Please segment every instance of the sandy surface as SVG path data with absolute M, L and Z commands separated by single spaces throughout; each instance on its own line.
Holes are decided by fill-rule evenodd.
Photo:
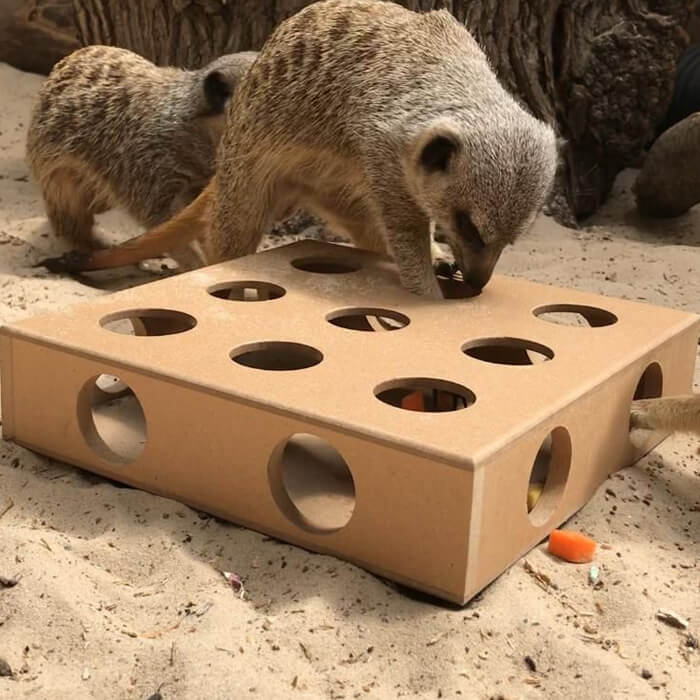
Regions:
M 589 533 L 606 546 L 597 552 L 603 586 L 595 590 L 587 582 L 588 567 L 559 563 L 537 548 L 526 559 L 558 586 L 545 590 L 517 563 L 463 610 L 411 597 L 348 563 L 309 553 L 200 514 L 173 501 L 124 488 L 4 442 L 0 444 L 0 576 L 20 578 L 16 586 L 0 589 L 0 655 L 14 670 L 14 678 L 0 678 L 1 698 L 147 698 L 160 687 L 163 698 L 397 698 L 564 698 L 691 697 L 700 683 L 700 656 L 688 634 L 654 619 L 658 607 L 667 607 L 690 619 L 690 634 L 700 636 L 700 468 L 696 441 L 677 435 L 638 464 L 611 478 L 569 525 Z M 541 220 L 535 232 L 505 254 L 499 272 L 700 312 L 700 210 L 672 223 L 645 228 L 635 219 L 628 194 L 631 174 L 625 173 L 611 202 L 587 230 L 574 232 Z M 106 292 L 30 268 L 38 257 L 62 249 L 47 229 L 42 206 L 23 160 L 23 144 L 30 103 L 41 79 L 0 66 L 0 319 L 4 322 Z M 223 568 L 243 577 L 247 594 L 242 600 L 218 573 Z M 104 229 L 129 234 L 135 229 L 122 217 L 110 215 L 104 218 Z M 104 287 L 138 283 L 149 276 L 136 274 Z

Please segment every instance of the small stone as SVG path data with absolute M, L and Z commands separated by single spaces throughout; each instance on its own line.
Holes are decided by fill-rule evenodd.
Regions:
M 646 681 L 647 680 L 651 679 L 653 674 L 647 669 L 642 669 L 641 673 L 642 679 L 643 677 Z
M 656 617 L 660 620 L 673 627 L 680 629 L 687 629 L 689 625 L 688 621 L 673 611 L 668 609 L 659 609 L 656 614 Z
M 11 668 L 8 662 L 0 656 L 0 677 L 12 677 L 13 673 Z
M 85 681 L 89 680 L 91 674 L 90 673 L 89 669 L 85 668 L 82 673 L 82 675 L 81 677 L 83 681 Z

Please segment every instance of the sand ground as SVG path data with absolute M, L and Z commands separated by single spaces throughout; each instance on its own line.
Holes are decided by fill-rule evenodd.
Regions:
M 1 698 L 147 698 L 160 689 L 163 698 L 498 698 L 689 698 L 700 688 L 700 505 L 700 467 L 696 440 L 676 435 L 635 466 L 613 476 L 570 523 L 606 545 L 597 551 L 603 586 L 596 590 L 587 583 L 588 567 L 559 563 L 538 548 L 526 556 L 532 567 L 550 577 L 558 588 L 544 590 L 519 562 L 462 610 L 414 598 L 357 568 L 330 557 L 314 555 L 198 513 L 175 502 L 116 485 L 4 442 L 0 443 L 0 576 L 20 578 L 13 588 L 0 587 L 0 653 L 15 675 L 0 678 Z M 700 210 L 668 224 L 643 225 L 634 214 L 629 194 L 632 173 L 623 173 L 610 204 L 582 231 L 565 230 L 543 218 L 533 233 L 505 254 L 498 272 L 700 312 Z M 98 289 L 30 267 L 38 257 L 62 249 L 48 229 L 40 200 L 22 156 L 30 103 L 42 79 L 0 64 L 0 319 L 3 323 L 148 279 L 138 272 L 125 279 L 105 276 Z M 688 632 L 675 629 L 654 618 L 658 607 L 671 608 L 691 621 Z M 127 235 L 135 229 L 125 218 L 111 213 L 103 219 L 105 230 Z M 218 572 L 234 571 L 244 579 L 247 596 L 241 600 Z

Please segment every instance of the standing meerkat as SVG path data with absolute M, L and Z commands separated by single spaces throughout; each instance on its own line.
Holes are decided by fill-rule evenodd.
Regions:
M 253 51 L 222 56 L 200 70 L 188 71 L 171 67 L 159 67 L 129 50 L 99 45 L 79 49 L 59 62 L 42 85 L 32 115 L 27 138 L 27 160 L 42 192 L 48 217 L 55 232 L 83 250 L 92 248 L 94 215 L 119 206 L 147 229 L 160 224 L 192 201 L 205 187 L 214 172 L 216 151 L 223 130 L 225 106 L 239 81 L 258 55 Z
M 487 284 L 503 247 L 528 230 L 551 190 L 557 164 L 557 143 L 553 129 L 524 110 L 500 83 L 482 50 L 467 29 L 446 10 L 417 13 L 390 2 L 367 0 L 325 0 L 311 4 L 279 25 L 262 48 L 255 63 L 242 79 L 228 107 L 215 178 L 197 199 L 172 220 L 119 247 L 89 255 L 69 255 L 45 262 L 50 269 L 75 271 L 118 266 L 150 257 L 206 230 L 201 242 L 209 263 L 253 253 L 268 226 L 297 208 L 308 209 L 327 221 L 331 229 L 350 236 L 358 246 L 393 255 L 403 285 L 414 293 L 435 298 L 442 297 L 432 263 L 430 227 L 432 221 L 448 241 L 466 281 L 478 290 Z

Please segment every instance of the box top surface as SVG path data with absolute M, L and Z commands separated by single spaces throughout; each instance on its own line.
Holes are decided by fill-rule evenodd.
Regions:
M 400 287 L 395 266 L 387 259 L 354 248 L 313 241 L 304 241 L 136 287 L 72 306 L 64 311 L 39 315 L 3 328 L 2 334 L 26 338 L 105 361 L 105 373 L 118 375 L 119 367 L 148 372 L 322 424 L 361 434 L 469 467 L 512 438 L 520 435 L 672 336 L 698 323 L 697 316 L 684 312 L 496 275 L 480 296 L 472 298 L 427 302 Z M 406 379 L 437 380 L 437 388 L 464 387 L 472 404 L 462 410 L 430 412 L 407 411 L 379 400 L 374 394 L 388 389 L 390 401 L 398 401 Z M 573 305 L 592 308 L 592 322 L 606 325 L 576 327 L 548 322 L 534 312 L 546 307 L 564 308 Z M 182 332 L 144 336 L 116 333 L 101 324 L 132 310 L 145 317 L 150 330 L 187 328 Z M 269 301 L 248 301 L 219 298 L 209 293 L 240 282 L 273 284 Z M 373 314 L 389 311 L 387 322 L 370 321 L 376 332 L 341 327 L 327 320 L 356 309 Z M 287 371 L 251 367 L 250 363 L 279 364 L 313 365 Z M 525 347 L 548 360 L 529 365 Z M 423 381 L 407 385 L 420 388 L 431 384 Z M 398 323 L 404 327 L 383 330 Z

